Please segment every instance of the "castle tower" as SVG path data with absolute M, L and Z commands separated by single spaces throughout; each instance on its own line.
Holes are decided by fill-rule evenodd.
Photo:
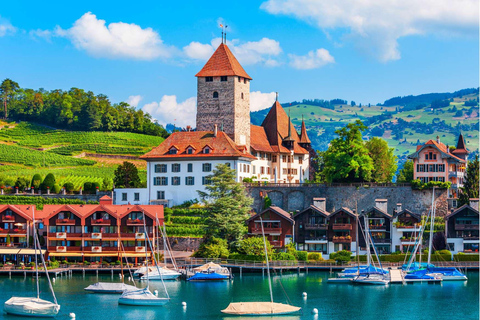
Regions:
M 237 145 L 244 145 L 250 151 L 250 82 L 252 79 L 245 71 L 225 43 L 222 43 L 217 49 L 202 69 L 201 71 L 196 74 L 197 80 L 197 104 L 196 127 L 197 131 L 213 131 L 215 124 L 232 138 Z

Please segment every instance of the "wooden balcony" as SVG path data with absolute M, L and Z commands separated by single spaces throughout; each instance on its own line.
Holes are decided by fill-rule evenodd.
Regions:
M 56 221 L 56 225 L 75 225 L 75 219 L 57 219 Z
M 334 231 L 335 230 L 352 230 L 352 225 L 350 224 L 346 224 L 334 223 L 332 227 Z
M 119 233 L 102 233 L 102 235 L 103 239 L 107 238 L 108 239 L 117 239 L 119 235 L 117 234 Z
M 280 234 L 282 233 L 282 229 L 280 228 L 263 228 L 265 234 Z M 251 231 L 251 233 L 256 234 L 262 234 L 262 228 L 253 228 Z
M 15 222 L 15 218 L 14 216 L 6 215 L 1 217 L 1 222 L 9 223 L 11 222 Z
M 51 252 L 82 252 L 82 247 L 66 246 L 48 246 L 48 251 Z
M 111 221 L 113 220 L 107 219 L 91 219 L 91 225 L 107 225 L 107 226 L 111 225 Z
M 479 224 L 455 224 L 455 230 L 479 230 Z
M 333 243 L 350 243 L 352 242 L 352 238 L 350 237 L 346 237 L 342 236 L 336 237 L 334 236 L 332 240 Z
M 305 230 L 327 230 L 328 226 L 328 224 L 324 224 L 326 223 L 322 224 L 305 224 Z
M 13 236 L 18 235 L 22 236 L 27 234 L 25 229 L 4 229 L 0 228 L 0 234 L 9 234 Z
M 272 240 L 270 241 L 269 241 L 273 248 L 274 247 L 283 247 L 283 241 L 277 240 Z
M 136 240 L 134 239 L 143 240 L 146 238 L 144 237 L 140 239 L 136 238 L 136 235 L 140 234 L 144 235 L 144 233 L 121 233 L 120 236 L 123 239 L 129 239 Z M 151 241 L 153 237 L 153 233 L 149 233 L 148 235 L 150 239 Z
M 386 230 L 386 228 L 387 228 L 385 224 L 381 225 L 375 225 L 371 224 L 373 225 L 369 225 L 369 229 L 372 230 L 376 230 L 380 231 L 382 230 Z
M 130 226 L 143 226 L 143 219 L 127 219 L 127 225 Z

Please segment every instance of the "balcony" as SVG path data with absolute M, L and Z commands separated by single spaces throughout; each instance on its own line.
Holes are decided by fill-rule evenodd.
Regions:
M 402 237 L 401 239 L 400 237 L 400 241 L 403 243 L 415 243 L 417 240 L 417 238 L 413 237 L 408 238 Z
M 102 251 L 102 247 L 100 246 L 92 246 L 91 248 L 90 246 L 90 251 L 94 253 L 101 253 Z M 89 247 L 85 248 L 86 249 Z
M 73 219 L 57 219 L 56 221 L 56 225 L 75 225 L 75 220 Z
M 140 253 L 145 252 L 145 247 L 141 247 L 137 246 L 136 248 L 135 246 L 135 252 Z
M 350 224 L 346 224 L 334 223 L 332 227 L 334 231 L 335 230 L 352 230 L 352 225 Z
M 145 233 L 135 233 L 135 239 L 138 240 L 144 240 L 145 238 Z
M 4 229 L 0 228 L 0 234 L 20 235 L 26 235 L 26 229 Z
M 449 171 L 449 178 L 453 177 L 457 177 L 459 178 L 464 177 L 464 172 L 462 171 Z
M 82 250 L 82 248 L 81 247 L 65 246 L 49 246 L 48 249 L 49 252 L 81 252 Z
M 309 235 L 305 236 L 305 242 L 321 242 L 326 243 L 328 240 L 326 236 L 307 236 Z
M 305 224 L 305 230 L 327 230 L 328 226 L 328 225 L 324 223 L 322 224 Z
M 90 236 L 90 238 L 95 239 L 102 239 L 102 233 L 91 233 Z
M 334 236 L 332 240 L 334 244 L 335 243 L 350 243 L 352 242 L 352 238 L 349 236 Z
M 478 223 L 476 224 L 455 224 L 455 230 L 479 230 L 479 225 Z
M 369 229 L 372 230 L 380 231 L 385 230 L 386 230 L 386 225 L 382 224 L 384 225 L 377 225 L 371 224 L 373 225 L 369 225 Z
M 271 240 L 269 241 L 272 247 L 283 247 L 283 241 L 277 240 Z
M 127 219 L 127 225 L 132 226 L 143 226 L 143 219 Z
M 111 225 L 111 220 L 109 219 L 91 219 L 91 225 Z
M 6 216 L 2 216 L 1 221 L 6 223 L 11 222 L 15 222 L 15 217 L 11 215 L 4 215 Z
M 280 228 L 263 228 L 265 234 L 280 234 L 282 233 L 282 229 Z M 262 234 L 262 228 L 252 228 L 251 233 L 256 234 Z
M 135 233 L 131 232 L 132 233 L 121 233 L 120 236 L 123 239 L 138 239 L 140 238 L 136 238 L 138 237 L 136 236 L 141 234 L 143 237 L 141 240 L 145 239 L 144 233 Z M 150 239 L 152 239 L 154 234 L 150 233 L 148 235 Z M 115 237 L 117 237 L 117 234 L 115 234 Z
M 105 239 L 106 238 L 116 238 L 114 239 L 118 238 L 118 233 L 102 233 L 102 237 Z
M 476 236 L 464 236 L 463 239 L 466 240 L 476 240 L 478 241 L 480 239 L 478 235 Z
M 374 244 L 389 244 L 391 243 L 391 239 L 379 238 L 373 238 L 372 240 Z

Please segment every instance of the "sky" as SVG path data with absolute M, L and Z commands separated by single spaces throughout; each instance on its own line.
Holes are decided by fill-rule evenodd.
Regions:
M 196 75 L 220 43 L 221 31 L 220 24 L 227 25 L 227 44 L 251 78 L 251 110 L 258 110 L 271 106 L 278 91 L 280 102 L 308 99 L 329 99 L 339 98 L 358 103 L 380 103 L 391 97 L 434 92 L 447 92 L 479 86 L 479 0 L 337 0 L 195 1 L 49 1 L 19 1 L 2 2 L 0 9 L 0 81 L 8 77 L 24 88 L 67 89 L 75 87 L 107 95 L 113 103 L 125 101 L 150 113 L 163 124 L 194 125 L 196 102 Z

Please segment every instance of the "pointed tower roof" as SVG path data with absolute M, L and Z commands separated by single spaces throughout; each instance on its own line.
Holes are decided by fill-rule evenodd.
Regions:
M 462 134 L 460 134 L 458 140 L 457 144 L 456 149 L 451 152 L 454 154 L 467 154 L 469 153 L 465 145 L 465 142 Z
M 222 43 L 216 50 L 204 66 L 201 71 L 196 74 L 195 77 L 224 76 L 238 76 L 246 78 L 252 80 L 252 78 L 248 75 L 235 57 L 226 44 Z
M 308 137 L 304 120 L 302 118 L 302 124 L 301 128 L 300 141 L 298 142 L 302 143 L 306 143 L 310 144 L 311 142 L 309 138 Z

